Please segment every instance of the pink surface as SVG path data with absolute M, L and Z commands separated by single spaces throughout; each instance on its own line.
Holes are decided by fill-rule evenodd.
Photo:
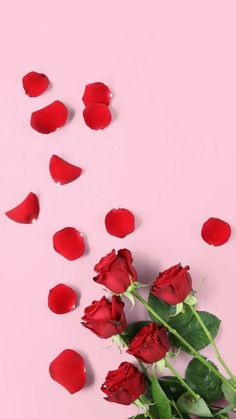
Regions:
M 234 331 L 233 309 L 235 305 L 236 247 L 234 229 L 236 222 L 235 170 L 236 150 L 235 100 L 236 96 L 235 23 L 236 6 L 234 1 L 141 1 L 42 1 L 37 3 L 24 0 L 5 2 L 1 17 L 1 59 L 0 100 L 1 118 L 0 131 L 1 227 L 0 382 L 0 416 L 5 419 L 76 419 L 80 417 L 124 419 L 135 413 L 135 409 L 106 403 L 99 388 L 108 370 L 116 368 L 125 357 L 121 357 L 117 349 L 104 349 L 110 343 L 98 339 L 79 324 L 85 305 L 104 294 L 101 288 L 92 281 L 94 263 L 112 248 L 128 247 L 133 251 L 140 278 L 149 282 L 158 271 L 178 262 L 191 265 L 195 288 L 199 287 L 203 276 L 207 279 L 199 294 L 202 308 L 215 312 L 224 321 L 217 341 L 226 360 L 236 372 L 236 361 L 232 343 Z M 89 381 L 85 390 L 72 396 L 49 378 L 48 364 L 65 348 L 79 349 L 88 363 Z M 114 123 L 103 132 L 95 132 L 86 127 L 82 118 L 83 104 L 81 100 L 85 83 L 102 81 L 108 84 L 114 93 L 112 105 Z M 33 131 L 29 124 L 31 112 L 57 99 L 62 100 L 72 108 L 75 114 L 70 123 L 58 132 L 45 136 Z M 74 262 L 67 261 L 52 249 L 52 234 L 65 226 L 74 226 L 85 234 L 88 247 L 86 255 Z M 77 288 L 81 297 L 78 309 L 64 316 L 53 315 L 47 308 L 48 290 L 60 281 Z M 104 226 L 104 216 L 112 207 L 129 207 L 137 216 L 136 232 L 122 240 L 108 235 Z M 212 248 L 202 241 L 200 235 L 201 225 L 210 215 L 229 221 L 233 229 L 231 241 L 223 247 Z M 19 203 L 31 190 L 40 197 L 41 212 L 35 225 L 19 225 L 6 218 L 4 212 Z M 49 176 L 48 165 L 51 154 L 57 154 L 85 170 L 79 180 L 59 188 Z M 51 90 L 37 98 L 25 97 L 21 84 L 22 75 L 31 70 L 46 72 L 52 82 Z M 138 304 L 129 317 L 142 318 L 144 311 Z

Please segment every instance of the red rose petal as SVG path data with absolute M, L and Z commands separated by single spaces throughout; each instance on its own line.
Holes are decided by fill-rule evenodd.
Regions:
M 56 252 L 57 252 L 69 260 L 75 260 L 79 258 L 84 254 L 85 248 L 85 244 L 83 236 L 79 231 L 72 227 L 67 227 L 55 233 L 53 237 L 53 245 Z
M 77 179 L 81 174 L 82 170 L 81 168 L 71 164 L 67 162 L 58 156 L 57 155 L 53 155 L 50 160 L 49 169 L 51 176 L 56 183 L 62 185 L 69 183 Z
M 56 100 L 51 104 L 32 113 L 31 118 L 31 127 L 37 131 L 44 134 L 48 134 L 55 131 L 59 128 L 65 125 L 68 117 L 68 110 L 64 104 L 58 100 Z
M 77 352 L 71 349 L 66 349 L 57 356 L 51 363 L 49 369 L 50 376 L 57 382 L 67 389 L 71 394 L 73 394 L 79 391 L 84 387 L 86 380 L 86 371 L 84 361 L 81 355 Z
M 40 95 L 47 89 L 49 84 L 49 80 L 47 76 L 44 74 L 39 73 L 34 71 L 28 73 L 23 77 L 22 81 L 25 92 L 29 97 L 36 97 Z
M 120 209 L 113 209 L 106 215 L 105 220 L 105 224 L 107 232 L 110 234 L 120 238 L 123 238 L 134 231 L 135 227 L 135 218 L 133 214 L 129 210 L 122 208 L 118 208 Z
M 53 288 L 49 291 L 48 300 L 48 306 L 51 311 L 57 314 L 63 314 L 67 313 L 71 311 L 76 307 L 77 301 L 77 295 L 75 291 L 70 287 L 64 284 L 58 284 Z
M 16 222 L 26 224 L 34 223 L 38 218 L 39 212 L 39 202 L 37 197 L 34 193 L 30 192 L 23 202 L 22 201 L 19 205 L 8 211 L 5 214 L 7 217 Z
M 229 239 L 231 235 L 231 229 L 230 225 L 226 222 L 217 218 L 210 218 L 203 224 L 201 233 L 203 240 L 209 244 L 210 245 L 216 246 L 220 246 L 226 243 Z
M 110 123 L 112 119 L 111 113 L 109 109 L 105 104 L 101 103 L 91 103 L 84 109 L 83 114 L 84 120 L 87 126 L 88 126 L 92 129 L 97 130 L 101 130 L 107 127 Z
M 92 103 L 100 103 L 104 104 L 108 106 L 110 102 L 112 95 L 110 90 L 104 83 L 100 82 L 97 82 L 86 85 L 84 93 L 82 99 L 85 105 L 86 106 Z

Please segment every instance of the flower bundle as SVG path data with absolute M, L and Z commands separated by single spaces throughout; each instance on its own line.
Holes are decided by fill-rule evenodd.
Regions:
M 116 370 L 109 371 L 101 388 L 105 394 L 108 401 L 126 405 L 134 404 L 138 407 L 139 411 L 134 418 L 186 419 L 192 416 L 227 418 L 229 412 L 234 412 L 236 404 L 236 378 L 222 358 L 214 340 L 219 330 L 220 320 L 214 315 L 208 312 L 196 310 L 197 300 L 192 287 L 192 279 L 189 272 L 189 266 L 183 267 L 178 264 L 160 273 L 151 285 L 148 302 L 141 296 L 138 289 L 145 286 L 138 281 L 138 276 L 133 264 L 131 252 L 126 249 L 122 249 L 117 252 L 113 250 L 101 260 L 95 267 L 96 275 L 93 281 L 106 287 L 112 294 L 111 299 L 103 296 L 100 301 L 93 301 L 91 305 L 85 309 L 82 324 L 98 336 L 105 339 L 111 338 L 138 362 L 138 367 L 131 362 L 122 362 Z M 128 297 L 133 303 L 137 299 L 147 310 L 150 320 L 136 322 L 128 325 L 124 309 L 123 297 Z M 173 365 L 173 359 L 177 357 L 183 350 L 193 357 L 186 368 L 185 375 L 183 378 Z M 225 374 L 220 372 L 217 365 L 201 354 L 201 350 L 211 344 L 217 360 Z M 162 375 L 165 369 L 170 371 L 172 375 Z

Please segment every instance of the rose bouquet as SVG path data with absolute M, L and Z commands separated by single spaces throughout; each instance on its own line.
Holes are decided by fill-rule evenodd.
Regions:
M 147 418 L 153 419 L 157 418 L 164 419 L 177 418 L 185 419 L 192 416 L 227 418 L 229 412 L 234 412 L 236 404 L 236 378 L 222 358 L 214 340 L 219 330 L 220 320 L 214 315 L 205 311 L 196 310 L 197 301 L 189 272 L 189 266 L 183 267 L 178 264 L 159 274 L 152 283 L 148 301 L 141 296 L 138 289 L 147 285 L 141 284 L 138 280 L 137 272 L 133 266 L 133 259 L 130 251 L 126 249 L 121 249 L 117 253 L 113 250 L 101 260 L 94 268 L 97 274 L 94 279 L 96 283 L 101 284 L 112 293 L 111 299 L 103 296 L 100 301 L 93 301 L 91 305 L 85 309 L 82 325 L 89 329 L 99 337 L 105 339 L 110 338 L 137 360 L 135 366 L 132 362 L 122 362 L 116 370 L 109 371 L 101 388 L 105 394 L 108 401 L 126 405 L 135 404 L 138 408 L 138 412 L 134 417 L 138 419 Z M 147 310 L 150 320 L 136 322 L 128 325 L 125 316 L 123 297 L 127 297 L 134 303 L 137 299 Z M 185 375 L 183 378 L 173 365 L 173 359 L 180 355 L 181 350 L 186 352 L 193 357 L 186 368 Z M 202 355 L 200 351 L 208 345 L 212 347 L 217 360 L 226 374 L 222 374 L 214 363 Z M 164 375 L 166 369 L 170 371 L 171 375 Z

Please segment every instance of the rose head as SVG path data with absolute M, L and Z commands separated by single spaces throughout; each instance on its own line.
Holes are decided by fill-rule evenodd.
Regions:
M 106 400 L 124 405 L 128 405 L 130 404 L 141 396 L 145 392 L 146 386 L 145 378 L 144 374 L 139 371 L 134 365 L 128 362 L 122 362 L 117 370 L 109 371 L 107 375 L 104 383 L 100 389 L 108 396 L 104 399 Z
M 148 363 L 153 363 L 158 361 L 165 357 L 166 353 L 170 349 L 170 344 L 169 339 L 167 335 L 166 329 L 162 327 L 160 329 L 155 323 L 151 322 L 148 326 L 143 326 L 137 334 L 132 340 L 129 345 L 128 353 L 138 358 L 143 362 Z
M 130 251 L 126 249 L 121 249 L 116 253 L 114 249 L 111 252 L 101 259 L 99 263 L 95 265 L 94 270 L 99 274 L 93 278 L 95 282 L 103 285 L 111 291 L 116 294 L 121 294 L 125 293 L 130 285 L 136 281 L 137 277 L 137 273 L 132 265 L 133 259 Z
M 127 324 L 125 315 L 124 310 L 124 304 L 121 299 L 117 296 L 112 296 L 112 301 L 110 302 L 105 296 L 99 301 L 93 301 L 91 305 L 85 308 L 84 315 L 82 318 L 83 322 L 82 325 L 89 329 L 99 337 L 106 339 L 123 332 L 127 328 Z
M 190 275 L 187 271 L 190 269 L 187 265 L 184 269 L 180 263 L 160 273 L 159 275 L 155 280 L 153 284 L 151 292 L 157 297 L 169 304 L 177 304 L 183 302 L 192 290 L 192 280 Z

